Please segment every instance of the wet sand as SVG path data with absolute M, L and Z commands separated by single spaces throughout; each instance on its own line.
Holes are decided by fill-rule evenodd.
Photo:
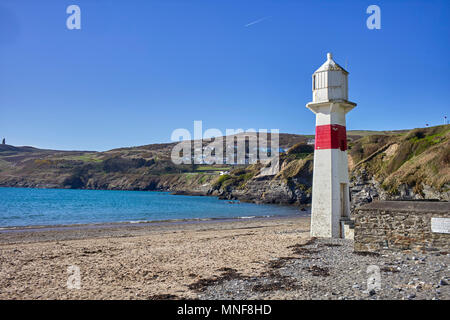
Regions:
M 121 224 L 74 226 L 0 230 L 0 299 L 151 299 L 168 297 L 173 298 L 197 298 L 199 293 L 191 289 L 193 284 L 200 280 L 219 276 L 225 268 L 235 269 L 240 275 L 249 276 L 262 272 L 270 261 L 291 254 L 290 246 L 306 241 L 309 237 L 309 217 L 282 217 L 278 218 L 256 218 L 252 219 L 168 222 L 133 224 Z M 67 271 L 70 266 L 79 267 L 81 278 L 81 289 L 71 289 L 67 288 L 67 280 L 73 273 Z

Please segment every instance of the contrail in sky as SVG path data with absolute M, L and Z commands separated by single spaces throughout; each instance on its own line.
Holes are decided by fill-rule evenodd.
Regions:
M 245 25 L 244 27 L 248 27 L 252 25 L 256 24 L 265 20 L 269 18 L 270 17 L 263 17 L 263 18 L 256 20 Z

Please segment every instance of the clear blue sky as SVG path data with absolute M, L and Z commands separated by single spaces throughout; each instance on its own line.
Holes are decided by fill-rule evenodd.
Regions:
M 205 128 L 256 128 L 278 128 L 282 133 L 314 133 L 314 116 L 304 105 L 311 100 L 311 75 L 325 60 L 327 52 L 331 51 L 336 61 L 343 66 L 348 64 L 350 99 L 359 104 L 347 117 L 347 129 L 383 130 L 411 128 L 442 124 L 444 113 L 449 117 L 450 89 L 450 1 L 429 1 L 263 0 L 155 0 L 151 1 L 125 0 L 0 0 L 0 138 L 5 136 L 9 144 L 59 149 L 104 150 L 119 147 L 170 141 L 171 132 L 178 127 L 193 130 L 193 120 L 202 120 Z M 66 7 L 75 3 L 81 7 L 81 30 L 67 30 L 66 25 Z M 366 9 L 371 3 L 381 7 L 381 30 L 369 30 L 366 26 Z M 250 22 L 264 20 L 246 27 Z

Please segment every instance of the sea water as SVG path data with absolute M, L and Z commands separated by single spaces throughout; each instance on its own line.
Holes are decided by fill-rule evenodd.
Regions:
M 119 222 L 135 222 L 190 219 L 249 218 L 263 216 L 285 216 L 306 214 L 297 207 L 232 202 L 214 197 L 173 195 L 167 192 L 137 191 L 83 190 L 61 189 L 7 188 L 0 188 L 0 227 L 53 225 L 84 224 Z

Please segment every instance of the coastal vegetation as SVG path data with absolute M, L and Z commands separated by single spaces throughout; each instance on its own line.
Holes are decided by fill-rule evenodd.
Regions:
M 441 191 L 446 191 L 450 182 L 450 125 L 444 125 L 435 127 L 414 129 L 408 132 L 391 135 L 372 135 L 364 137 L 354 142 L 351 146 L 349 153 L 356 165 L 352 169 L 357 172 L 363 169 L 370 175 L 375 177 L 381 184 L 383 188 L 393 194 L 397 193 L 400 185 L 404 184 L 412 188 L 418 193 L 423 194 L 423 189 L 425 185 Z
M 129 190 L 167 190 L 195 194 L 214 195 L 228 199 L 239 199 L 247 201 L 292 204 L 309 204 L 311 194 L 314 147 L 311 135 L 279 134 L 280 147 L 287 151 L 281 154 L 278 173 L 270 176 L 261 175 L 261 169 L 266 165 L 261 163 L 247 165 L 207 164 L 187 164 L 175 165 L 170 158 L 170 153 L 174 144 L 155 144 L 135 147 L 114 149 L 105 152 L 44 150 L 30 147 L 18 147 L 7 145 L 0 145 L 0 186 L 17 187 L 94 189 Z M 353 184 L 363 177 L 364 183 L 378 183 L 381 191 L 391 196 L 401 196 L 401 189 L 408 188 L 420 197 L 431 197 L 429 191 L 444 193 L 449 192 L 450 178 L 450 125 L 396 131 L 348 131 L 348 148 L 350 176 Z

